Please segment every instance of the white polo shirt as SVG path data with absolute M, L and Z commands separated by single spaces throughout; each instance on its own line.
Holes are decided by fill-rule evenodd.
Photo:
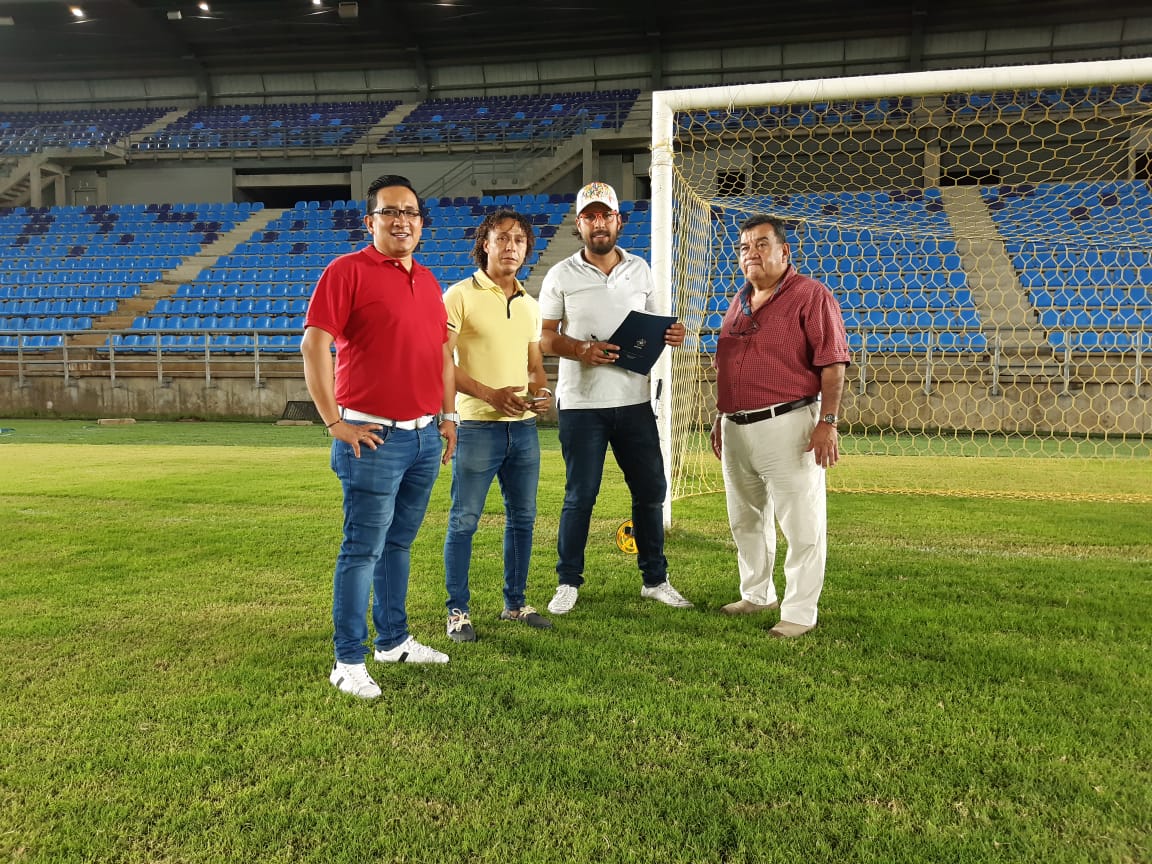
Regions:
M 544 279 L 538 300 L 542 319 L 562 320 L 562 333 L 575 339 L 607 341 L 631 310 L 660 314 L 668 314 L 655 289 L 650 268 L 645 260 L 617 247 L 621 259 L 608 276 L 585 260 L 581 250 L 550 268 Z M 649 377 L 610 364 L 592 367 L 573 359 L 560 358 L 556 402 L 559 409 L 615 408 L 644 403 L 650 400 Z

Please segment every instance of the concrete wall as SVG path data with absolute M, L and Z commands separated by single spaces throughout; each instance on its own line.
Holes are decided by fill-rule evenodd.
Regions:
M 118 204 L 144 204 L 162 202 L 230 202 L 234 200 L 233 172 L 231 166 L 200 162 L 190 164 L 142 163 L 122 168 L 102 170 L 75 170 L 68 179 L 70 197 L 76 189 L 95 189 L 96 203 Z
M 448 172 L 457 170 L 464 162 L 484 160 L 481 154 L 469 154 L 465 156 L 439 156 L 430 154 L 423 156 L 408 155 L 396 158 L 384 158 L 372 161 L 366 159 L 360 167 L 359 177 L 354 169 L 352 176 L 352 190 L 356 198 L 362 198 L 368 186 L 378 177 L 385 174 L 399 174 L 409 178 L 417 190 L 425 190 L 438 182 Z M 483 194 L 479 188 L 459 189 L 453 194 L 462 196 Z
M 0 380 L 0 413 L 13 416 L 74 417 L 93 418 L 116 417 L 152 418 L 237 418 L 275 419 L 280 417 L 288 401 L 311 401 L 302 377 L 267 378 L 258 387 L 253 378 L 216 378 L 207 386 L 203 378 L 177 378 L 161 383 L 154 378 L 120 378 L 114 383 L 107 378 L 73 378 L 66 384 L 61 377 L 28 377 L 20 387 L 16 376 L 2 376 Z
M 1152 385 L 1117 382 L 1076 383 L 1072 392 L 1062 394 L 1059 382 L 1008 383 L 995 394 L 985 382 L 947 379 L 934 382 L 931 393 L 925 393 L 921 382 L 910 380 L 872 380 L 862 394 L 850 375 L 841 410 L 847 424 L 872 431 L 889 430 L 954 429 L 1006 434 L 1071 436 L 1102 435 L 1152 436 Z M 310 401 L 302 376 L 268 377 L 257 387 L 252 377 L 215 377 L 208 387 L 202 377 L 177 377 L 160 384 L 155 377 L 119 377 L 114 384 L 106 377 L 73 377 L 67 384 L 59 376 L 29 376 L 21 387 L 16 376 L 0 376 L 0 416 L 86 417 L 279 419 L 288 401 Z M 716 402 L 711 384 L 705 382 L 700 404 L 700 423 L 710 423 Z

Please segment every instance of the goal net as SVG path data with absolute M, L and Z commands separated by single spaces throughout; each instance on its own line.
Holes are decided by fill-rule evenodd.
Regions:
M 667 353 L 661 375 L 671 383 L 664 423 L 672 499 L 722 489 L 720 472 L 707 440 L 715 408 L 713 358 L 721 317 L 742 280 L 735 251 L 740 221 L 761 212 L 785 218 L 795 266 L 830 287 L 841 304 L 853 357 L 842 405 L 844 454 L 884 455 L 1147 457 L 1150 452 L 1149 357 L 1152 353 L 1152 192 L 1148 183 L 1152 120 L 1152 60 L 1135 60 L 905 74 L 656 92 L 653 110 L 653 268 L 657 284 L 670 286 L 670 305 L 690 330 L 685 350 Z M 876 488 L 900 484 L 888 471 L 877 470 Z

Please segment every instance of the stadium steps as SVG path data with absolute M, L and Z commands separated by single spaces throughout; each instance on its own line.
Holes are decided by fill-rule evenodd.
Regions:
M 41 176 L 42 186 L 53 180 L 59 171 L 49 171 L 48 156 L 43 153 L 34 153 L 19 159 L 5 176 L 0 176 L 0 207 L 18 207 L 28 205 L 31 198 L 31 175 L 34 169 L 39 167 L 42 172 Z
M 153 296 L 144 296 L 143 292 L 152 286 L 143 286 L 141 295 L 119 301 L 115 311 L 107 315 L 93 318 L 93 331 L 127 329 L 136 316 L 144 314 L 154 306 L 157 298 Z M 108 337 L 106 333 L 86 332 L 67 336 L 68 347 L 92 347 L 102 345 Z
M 545 189 L 577 167 L 582 164 L 585 145 L 589 138 L 588 132 L 572 137 L 561 144 L 554 153 L 536 158 L 528 163 L 522 170 L 520 188 L 525 189 Z
M 1042 345 L 1030 346 L 1017 345 L 1003 348 L 999 355 L 999 380 L 1001 384 L 1033 383 L 1043 379 L 1053 382 L 1063 377 L 1063 368 L 1061 363 L 1055 356 L 1051 348 L 1046 343 Z M 1083 388 L 1083 381 L 1071 381 L 1068 388 L 1074 390 Z
M 188 113 L 188 109 L 179 108 L 171 111 L 163 117 L 146 126 L 132 132 L 130 137 L 135 140 L 141 140 L 150 135 L 160 132 L 169 125 L 180 119 Z
M 287 211 L 283 209 L 265 208 L 251 214 L 249 218 L 201 249 L 201 253 L 185 258 L 181 264 L 165 273 L 155 282 L 142 286 L 139 296 L 120 301 L 114 313 L 93 319 L 93 330 L 126 330 L 137 316 L 149 314 L 159 300 L 173 297 L 181 284 L 194 281 L 201 272 L 215 263 Z M 68 338 L 69 346 L 95 346 L 103 344 L 107 336 L 102 333 L 82 333 Z
M 418 107 L 419 102 L 405 102 L 400 104 L 357 139 L 342 150 L 340 155 L 361 155 L 367 152 L 384 152 L 379 142 L 387 136 L 407 115 Z
M 633 104 L 621 127 L 621 134 L 627 137 L 637 137 L 650 142 L 651 138 L 652 104 L 652 93 L 648 91 L 642 91 Z
M 1010 259 L 1006 253 L 1003 242 L 999 240 L 972 239 L 960 238 L 956 243 L 968 276 L 968 283 L 981 316 L 987 325 L 1015 333 L 1022 345 L 1040 345 L 1045 340 L 1037 338 L 1032 329 L 1034 322 Z
M 264 230 L 268 225 L 288 212 L 286 209 L 266 208 L 251 214 L 249 218 L 201 249 L 199 254 L 187 258 L 181 266 L 170 272 L 164 281 L 175 280 L 177 284 L 195 281 L 202 271 L 215 265 L 221 257 L 231 254 L 240 244 L 250 240 L 256 232 Z M 171 296 L 175 291 L 157 296 Z
M 651 140 L 651 95 L 642 94 L 632 106 L 628 116 L 617 131 L 595 130 L 575 136 L 563 144 L 550 156 L 539 158 L 530 163 L 523 172 L 521 189 L 543 189 L 549 187 L 583 162 L 585 146 L 592 139 L 610 138 L 615 147 L 625 142 L 642 144 Z
M 525 283 L 525 289 L 533 298 L 538 298 L 544 277 L 551 267 L 573 254 L 582 247 L 582 241 L 572 234 L 576 226 L 575 215 L 573 206 L 558 226 L 555 234 L 549 241 L 538 262 L 532 267 L 532 271 Z
M 1034 329 L 1031 315 L 1013 265 L 1005 250 L 1003 239 L 991 216 L 977 186 L 953 186 L 940 189 L 946 215 L 956 237 L 962 265 L 977 308 L 983 321 L 1000 332 L 1013 334 L 1014 346 L 1025 350 L 1041 348 L 1046 345 L 1044 334 Z
M 565 215 L 564 219 L 557 227 L 556 233 L 551 239 L 525 283 L 525 289 L 531 296 L 538 298 L 544 277 L 550 268 L 560 261 L 576 252 L 582 245 L 581 240 L 572 233 L 576 228 L 574 208 Z M 550 388 L 555 392 L 559 358 L 554 355 L 545 354 L 544 364 Z

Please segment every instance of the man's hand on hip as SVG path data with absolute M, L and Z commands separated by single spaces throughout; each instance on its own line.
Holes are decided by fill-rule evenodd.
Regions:
M 355 457 L 360 458 L 362 444 L 374 451 L 384 440 L 376 435 L 375 431 L 384 428 L 380 425 L 371 423 L 365 424 L 352 424 L 340 419 L 327 429 L 331 436 L 351 445 Z

